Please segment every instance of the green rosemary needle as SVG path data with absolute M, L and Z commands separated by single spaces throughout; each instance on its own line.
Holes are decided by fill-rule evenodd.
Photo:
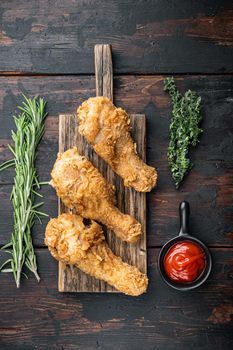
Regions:
M 5 261 L 1 268 L 1 272 L 12 272 L 17 286 L 19 288 L 22 271 L 24 265 L 33 272 L 38 281 L 40 280 L 37 270 L 36 258 L 33 246 L 31 230 L 37 217 L 40 221 L 40 217 L 46 215 L 38 210 L 44 202 L 35 203 L 36 196 L 43 197 L 35 190 L 40 188 L 40 186 L 35 166 L 35 162 L 37 155 L 37 147 L 43 135 L 45 126 L 44 123 L 46 117 L 45 106 L 46 104 L 43 99 L 37 97 L 30 99 L 24 96 L 23 106 L 18 108 L 22 111 L 18 116 L 14 117 L 16 131 L 12 131 L 12 138 L 14 146 L 9 146 L 14 158 L 0 165 L 0 171 L 14 165 L 15 171 L 14 183 L 11 195 L 11 199 L 13 207 L 14 225 L 10 242 L 3 247 L 2 249 L 11 255 L 11 258 Z M 11 267 L 6 268 L 7 264 Z

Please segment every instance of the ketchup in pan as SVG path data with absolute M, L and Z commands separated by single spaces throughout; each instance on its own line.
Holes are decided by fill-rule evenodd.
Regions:
M 189 234 L 189 214 L 190 208 L 188 202 L 184 201 L 180 203 L 179 211 L 180 213 L 180 230 L 178 236 L 174 237 L 164 244 L 160 251 L 158 258 L 158 269 L 164 281 L 171 287 L 180 291 L 189 291 L 202 285 L 206 280 L 211 272 L 212 264 L 212 260 L 210 252 L 206 245 L 203 242 Z
M 182 283 L 195 281 L 201 274 L 205 268 L 205 254 L 201 247 L 197 244 L 189 241 L 182 241 L 184 242 L 179 242 L 175 244 L 169 249 L 164 258 L 164 268 L 167 275 L 171 280 Z

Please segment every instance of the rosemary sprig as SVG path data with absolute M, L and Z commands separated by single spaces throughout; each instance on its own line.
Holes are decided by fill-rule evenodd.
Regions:
M 198 143 L 200 134 L 203 130 L 199 128 L 199 124 L 202 118 L 201 113 L 201 97 L 191 90 L 186 91 L 184 95 L 182 96 L 175 86 L 174 78 L 172 77 L 164 80 L 164 90 L 168 92 L 172 100 L 172 113 L 170 125 L 169 143 L 167 155 L 169 164 L 173 178 L 175 182 L 176 188 L 178 188 L 185 175 L 194 166 L 189 157 L 189 150 L 190 146 L 196 146 Z
M 13 165 L 15 166 L 15 172 L 14 183 L 11 195 L 11 199 L 14 213 L 14 224 L 13 231 L 10 242 L 3 247 L 2 249 L 11 255 L 11 258 L 5 261 L 1 268 L 1 272 L 12 272 L 17 286 L 19 288 L 22 271 L 24 264 L 33 272 L 38 281 L 40 280 L 37 270 L 36 258 L 33 246 L 31 231 L 37 217 L 40 221 L 40 216 L 47 215 L 37 210 L 44 203 L 42 202 L 35 204 L 35 196 L 42 196 L 35 190 L 40 188 L 40 186 L 35 166 L 35 162 L 37 155 L 37 147 L 43 135 L 45 126 L 44 123 L 46 115 L 45 108 L 46 104 L 43 99 L 37 97 L 30 99 L 24 96 L 23 106 L 18 108 L 22 111 L 18 116 L 14 117 L 16 131 L 12 131 L 12 139 L 14 143 L 14 147 L 8 146 L 15 158 L 0 165 L 0 171 L 1 171 Z M 10 267 L 5 268 L 9 263 Z

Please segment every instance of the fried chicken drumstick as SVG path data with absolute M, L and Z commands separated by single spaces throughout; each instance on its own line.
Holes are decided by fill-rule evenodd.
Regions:
M 91 220 L 87 225 L 81 216 L 72 214 L 62 214 L 57 218 L 53 219 L 48 223 L 45 234 L 45 243 L 54 258 L 66 264 L 74 265 L 84 272 L 106 282 L 120 291 L 131 296 L 137 296 L 145 292 L 147 288 L 148 282 L 147 276 L 141 272 L 135 267 L 123 262 L 120 257 L 115 256 L 106 243 L 102 228 L 95 222 Z
M 77 112 L 79 123 L 79 131 L 93 147 L 97 154 L 103 158 L 124 181 L 124 185 L 128 187 L 133 187 L 136 191 L 145 192 L 149 192 L 155 186 L 157 178 L 156 170 L 143 162 L 139 157 L 135 149 L 135 145 L 130 135 L 130 119 L 125 110 L 115 107 L 113 103 L 106 97 L 93 97 L 84 102 L 78 109 Z
M 51 173 L 51 184 L 56 190 L 57 194 L 68 208 L 75 208 L 77 213 L 86 218 L 98 221 L 102 223 L 115 232 L 118 237 L 125 241 L 132 242 L 137 241 L 141 234 L 141 225 L 134 218 L 119 211 L 114 205 L 114 196 L 115 190 L 114 186 L 109 184 L 94 166 L 83 156 L 79 155 L 77 148 L 72 148 L 62 154 L 59 154 Z

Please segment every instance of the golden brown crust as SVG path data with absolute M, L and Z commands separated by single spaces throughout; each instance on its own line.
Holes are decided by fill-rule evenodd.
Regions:
M 75 208 L 77 212 L 84 217 L 98 221 L 104 224 L 111 229 L 123 240 L 130 242 L 135 242 L 141 236 L 141 225 L 132 216 L 121 213 L 114 205 L 114 198 L 115 188 L 107 182 L 95 167 L 84 157 L 79 154 L 76 148 L 74 148 L 67 151 L 62 154 L 58 154 L 58 157 L 54 165 L 51 175 L 52 179 L 50 184 L 56 189 L 57 194 L 68 208 Z
M 79 121 L 79 131 L 93 147 L 97 154 L 101 156 L 113 169 L 117 174 L 123 178 L 125 186 L 132 187 L 136 190 L 142 192 L 149 192 L 156 185 L 157 177 L 156 170 L 143 162 L 139 157 L 136 151 L 135 145 L 130 135 L 130 119 L 126 111 L 120 108 L 116 108 L 110 100 L 106 97 L 93 97 L 84 102 L 78 109 L 77 113 Z
M 46 229 L 45 238 L 45 244 L 48 246 L 51 253 L 55 258 L 67 264 L 74 264 L 80 259 L 84 258 L 88 249 L 93 245 L 101 242 L 105 240 L 101 227 L 95 222 L 91 220 L 87 226 L 85 223 L 85 219 L 80 216 L 68 213 L 64 213 L 55 219 L 51 219 L 47 225 Z
M 92 221 L 86 225 L 83 218 L 77 215 L 71 214 L 61 214 L 58 218 L 50 220 L 46 228 L 45 237 L 45 242 L 54 258 L 67 264 L 71 264 L 76 266 L 86 273 L 110 284 L 123 293 L 134 296 L 140 295 L 146 291 L 148 283 L 147 276 L 139 271 L 136 267 L 130 265 L 123 262 L 120 257 L 115 256 L 106 243 L 101 227 L 96 222 Z

